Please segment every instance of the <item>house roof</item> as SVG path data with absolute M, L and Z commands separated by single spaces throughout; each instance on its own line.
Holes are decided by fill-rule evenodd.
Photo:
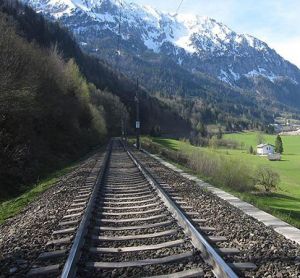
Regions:
M 258 147 L 256 148 L 262 148 L 266 146 L 270 146 L 275 147 L 274 145 L 270 144 L 260 144 L 256 146 Z

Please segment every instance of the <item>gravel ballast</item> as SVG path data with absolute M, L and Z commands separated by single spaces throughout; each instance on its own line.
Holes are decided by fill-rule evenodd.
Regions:
M 179 271 L 186 271 L 200 269 L 205 273 L 205 277 L 212 277 L 212 270 L 203 260 L 193 245 L 189 237 L 171 215 L 166 206 L 162 204 L 157 206 L 158 210 L 143 208 L 144 202 L 148 203 L 150 199 L 161 203 L 156 192 L 134 164 L 123 148 L 113 149 L 107 174 L 102 185 L 103 189 L 99 197 L 99 203 L 107 201 L 116 208 L 122 208 L 117 205 L 124 196 L 128 206 L 133 208 L 126 211 L 109 213 L 111 207 L 101 208 L 101 204 L 95 208 L 93 219 L 101 224 L 95 226 L 91 223 L 87 238 L 91 241 L 86 241 L 84 250 L 79 263 L 82 267 L 78 268 L 77 277 L 147 277 L 161 275 L 167 275 Z M 145 189 L 140 190 L 142 194 L 138 192 L 132 193 L 133 187 L 142 185 L 148 189 L 145 194 Z M 135 169 L 134 175 L 127 174 L 126 169 Z M 114 188 L 114 193 L 107 193 Z M 126 193 L 128 186 L 130 193 Z M 167 224 L 162 226 L 162 222 Z
M 257 269 L 250 271 L 242 271 L 238 273 L 240 277 L 266 277 L 271 278 L 300 277 L 300 246 L 278 234 L 271 228 L 248 216 L 238 209 L 184 177 L 163 165 L 153 158 L 145 154 L 135 151 L 134 153 L 139 159 L 157 179 L 171 196 L 180 196 L 185 203 L 183 210 L 197 213 L 197 219 L 206 219 L 200 226 L 211 227 L 216 231 L 208 231 L 206 235 L 219 236 L 225 236 L 227 240 L 216 245 L 215 247 L 224 247 L 237 248 L 242 252 L 223 258 L 228 262 L 250 262 L 257 265 Z M 59 182 L 42 194 L 38 199 L 28 206 L 18 215 L 8 220 L 0 226 L 0 277 L 23 277 L 32 266 L 38 256 L 43 250 L 46 243 L 53 238 L 52 233 L 56 228 L 77 194 L 79 189 L 85 182 L 99 157 L 94 156 L 79 165 L 75 170 L 61 178 Z M 83 267 L 77 277 L 139 277 L 170 273 L 198 267 L 203 269 L 206 277 L 212 277 L 210 267 L 203 262 L 198 253 L 185 262 L 181 262 L 163 265 L 156 265 L 137 268 L 130 268 L 116 269 L 112 271 L 102 270 L 96 271 Z M 185 238 L 187 241 L 176 247 L 166 248 L 159 251 L 144 251 L 137 254 L 130 253 L 119 253 L 117 261 L 135 260 L 137 255 L 140 259 L 157 258 L 193 249 L 190 243 L 181 230 L 177 226 L 178 232 L 172 239 Z M 158 241 L 154 239 L 119 243 L 106 243 L 98 246 L 105 247 L 110 247 L 134 246 L 142 244 L 157 244 L 170 238 L 162 238 Z M 84 258 L 93 261 L 115 261 L 116 256 L 107 254 L 89 254 L 85 250 Z M 121 231 L 113 232 L 93 230 L 90 235 L 103 236 L 130 235 L 130 231 Z M 144 230 L 136 230 L 134 234 L 138 235 L 147 232 L 158 232 L 177 227 L 172 221 L 167 227 L 151 228 Z M 117 176 L 114 171 L 108 181 L 114 181 L 117 187 L 130 181 L 125 177 L 119 186 Z M 119 219 L 118 215 L 114 216 L 106 215 L 106 219 Z M 87 241 L 92 245 L 97 246 L 98 244 L 90 239 Z M 172 220 L 167 212 L 166 218 L 161 221 Z M 118 197 L 125 193 L 119 189 L 114 193 L 120 193 Z M 136 221 L 125 225 L 136 225 L 141 221 Z M 118 166 L 124 161 L 117 161 L 114 166 Z M 113 223 L 108 223 L 107 226 L 119 226 Z M 150 215 L 155 215 L 159 212 L 150 212 Z M 136 192 L 131 195 L 138 197 Z M 143 215 L 137 215 L 137 220 Z M 132 211 L 139 211 L 135 207 Z M 138 183 L 139 178 L 133 184 Z M 103 194 L 108 193 L 104 189 Z M 107 187 L 108 192 L 112 189 Z M 82 265 L 87 261 L 83 260 Z
M 61 177 L 59 181 L 49 189 L 41 194 L 38 198 L 22 210 L 19 214 L 0 225 L 0 277 L 20 277 L 26 274 L 30 267 L 32 262 L 36 259 L 43 249 L 45 245 L 51 238 L 52 233 L 57 227 L 59 222 L 64 215 L 77 194 L 80 187 L 84 184 L 86 179 L 89 175 L 100 155 L 95 155 L 82 162 L 72 171 L 68 174 Z
M 173 191 L 184 199 L 193 210 L 199 213 L 200 218 L 206 219 L 205 226 L 215 227 L 216 231 L 212 234 L 227 237 L 227 241 L 217 246 L 222 247 L 234 247 L 239 249 L 241 253 L 232 257 L 226 258 L 226 261 L 247 262 L 251 262 L 257 264 L 257 269 L 252 271 L 244 271 L 240 273 L 241 277 L 266 277 L 270 278 L 293 277 L 300 277 L 300 246 L 278 234 L 273 229 L 254 219 L 213 194 L 204 190 L 193 182 L 181 176 L 181 175 L 166 167 L 153 158 L 145 154 L 136 152 L 134 153 L 146 167 L 162 182 L 167 183 Z

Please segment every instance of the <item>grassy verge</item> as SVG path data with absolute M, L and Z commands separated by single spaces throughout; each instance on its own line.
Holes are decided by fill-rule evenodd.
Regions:
M 70 164 L 63 168 L 51 174 L 43 179 L 35 185 L 28 186 L 29 189 L 23 193 L 19 196 L 8 200 L 0 201 L 0 225 L 7 219 L 12 217 L 16 215 L 29 204 L 38 198 L 40 194 L 44 192 L 50 188 L 58 182 L 61 177 L 69 173 L 75 169 L 80 163 L 93 155 L 97 152 L 105 150 L 103 146 L 102 148 L 95 149 L 95 150 L 87 154 L 79 160 Z
M 247 153 L 246 149 L 251 143 L 255 147 L 256 134 L 247 133 L 236 135 L 227 135 L 232 139 L 237 140 L 234 136 L 238 136 L 240 142 L 244 142 L 245 148 L 240 150 L 201 148 L 192 146 L 188 143 L 176 140 L 157 138 L 143 138 L 143 144 L 151 151 L 157 153 L 166 159 L 186 171 L 191 173 L 208 182 L 250 203 L 263 210 L 268 212 L 297 227 L 300 228 L 300 186 L 298 182 L 300 179 L 300 173 L 297 166 L 300 162 L 300 139 L 298 143 L 296 138 L 283 138 L 286 150 L 286 154 L 283 157 L 283 161 L 279 162 L 270 162 L 265 158 L 255 156 Z M 277 190 L 268 194 L 260 190 L 241 190 L 242 186 L 230 186 L 231 181 L 223 183 L 223 177 L 219 179 L 203 173 L 201 167 L 195 167 L 189 161 L 187 162 L 181 159 L 181 154 L 192 154 L 192 159 L 196 161 L 198 156 L 202 159 L 208 157 L 217 160 L 227 160 L 228 167 L 238 169 L 238 172 L 250 171 L 252 176 L 255 169 L 261 165 L 268 165 L 281 174 L 281 181 Z M 239 179 L 233 180 L 237 185 L 243 181 L 240 176 L 233 171 L 232 175 L 236 175 Z M 265 139 L 273 143 L 275 136 Z M 219 173 L 226 172 L 227 168 L 223 166 L 223 170 Z M 248 166 L 243 169 L 239 164 Z M 245 135 L 245 142 L 242 141 Z M 205 172 L 208 173 L 204 167 Z M 227 176 L 232 177 L 226 173 Z
M 0 202 L 0 225 L 7 219 L 16 215 L 26 206 L 37 198 L 40 194 L 44 192 L 52 186 L 59 181 L 60 178 L 70 172 L 75 168 L 77 164 L 67 167 L 54 173 L 37 184 L 32 188 L 27 191 L 21 195 L 15 198 L 6 201 Z

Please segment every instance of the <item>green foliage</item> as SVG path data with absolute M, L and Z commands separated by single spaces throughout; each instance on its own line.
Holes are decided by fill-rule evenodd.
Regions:
M 253 154 L 254 151 L 252 145 L 249 147 L 249 154 Z
M 218 140 L 217 136 L 213 136 L 210 140 L 209 138 L 209 145 L 212 149 L 216 149 L 218 145 Z
M 279 134 L 276 138 L 275 143 L 275 152 L 282 154 L 284 150 L 283 147 L 283 143 L 281 138 Z
M 92 102 L 99 111 L 103 111 L 102 114 L 103 117 L 107 126 L 108 133 L 112 136 L 116 136 L 120 135 L 121 129 L 121 119 L 125 120 L 126 125 L 129 126 L 129 114 L 124 104 L 120 101 L 119 97 L 116 96 L 110 93 L 106 90 L 102 91 L 98 89 L 92 84 L 90 84 L 89 87 Z
M 58 182 L 60 177 L 68 173 L 73 170 L 76 166 L 69 166 L 54 173 L 49 177 L 39 182 L 31 189 L 27 191 L 21 195 L 11 200 L 0 203 L 0 224 L 4 222 L 7 219 L 17 214 L 25 207 L 33 201 L 42 193 Z
M 136 82 L 133 82 L 122 74 L 113 72 L 111 66 L 96 58 L 94 54 L 90 56 L 82 53 L 81 49 L 75 41 L 73 36 L 69 34 L 65 28 L 61 28 L 59 23 L 54 23 L 46 21 L 41 14 L 37 14 L 30 8 L 25 6 L 14 0 L 0 0 L 0 10 L 7 14 L 17 27 L 18 33 L 27 40 L 31 42 L 33 41 L 42 48 L 48 49 L 54 46 L 60 54 L 65 62 L 74 59 L 80 71 L 86 79 L 88 83 L 93 83 L 100 90 L 104 92 L 108 91 L 118 98 L 126 107 L 128 112 L 128 122 L 127 129 L 129 133 L 134 131 L 135 107 L 134 98 L 136 91 Z M 179 115 L 178 111 L 173 108 L 167 106 L 156 98 L 152 97 L 141 87 L 140 90 L 140 117 L 142 123 L 141 128 L 142 133 L 149 133 L 152 127 L 159 124 L 163 133 L 182 135 L 190 132 L 190 125 L 188 121 Z M 115 120 L 107 120 L 107 113 L 105 113 L 107 123 L 107 132 L 112 135 L 119 134 L 121 129 L 120 124 L 121 120 L 118 117 L 118 124 L 114 126 Z M 79 84 L 74 84 L 75 88 L 81 85 L 79 80 Z M 110 110 L 105 107 L 106 111 Z M 136 76 L 132 79 L 136 80 Z
M 207 129 L 203 122 L 199 122 L 196 127 L 196 129 L 201 136 L 202 137 L 207 137 L 208 134 Z
M 223 134 L 222 129 L 220 126 L 218 128 L 217 139 L 219 139 L 219 140 L 223 138 Z
M 209 144 L 209 138 L 203 137 L 202 137 L 200 133 L 198 133 L 192 132 L 189 138 L 189 141 L 192 145 L 197 146 L 208 146 Z
M 270 192 L 272 190 L 276 189 L 280 181 L 280 175 L 269 167 L 267 166 L 259 166 L 256 171 L 256 183 L 259 185 L 263 186 L 266 192 Z
M 241 160 L 233 159 L 212 153 L 207 153 L 200 148 L 192 147 L 185 143 L 174 140 L 166 139 L 153 139 L 154 143 L 150 140 L 143 138 L 143 147 L 148 149 L 153 152 L 159 153 L 168 159 L 180 164 L 192 170 L 196 173 L 210 180 L 214 184 L 222 185 L 236 190 L 242 192 L 254 190 L 254 181 L 252 168 L 251 168 Z
M 254 184 L 252 176 L 252 169 L 247 166 L 244 162 L 233 159 L 227 158 L 225 156 L 221 156 L 209 154 L 205 152 L 194 152 L 190 151 L 182 150 L 182 155 L 187 154 L 188 167 L 197 173 L 208 178 L 210 178 L 213 183 L 225 186 L 236 190 L 240 192 L 249 191 L 254 190 Z
M 128 118 L 127 111 L 125 107 L 118 98 L 107 91 L 99 91 L 83 77 L 74 59 L 65 60 L 58 52 L 57 46 L 49 48 L 41 48 L 36 44 L 28 42 L 19 36 L 13 23 L 5 14 L 0 13 L 0 62 L 1 66 L 0 77 L 0 200 L 12 195 L 16 195 L 26 189 L 23 185 L 33 183 L 41 176 L 63 166 L 70 161 L 78 158 L 97 145 L 104 143 L 108 133 L 113 134 L 117 132 L 112 127 L 120 122 L 121 114 Z
M 274 134 L 275 133 L 275 129 L 273 125 L 267 125 L 265 129 L 265 133 L 268 134 Z
M 268 211 L 275 214 L 285 220 L 287 219 L 289 223 L 296 224 L 300 228 L 300 187 L 299 183 L 300 177 L 299 165 L 300 157 L 300 136 L 281 136 L 284 143 L 284 152 L 281 162 L 274 162 L 270 161 L 266 158 L 255 156 L 246 155 L 241 151 L 238 150 L 234 151 L 230 151 L 230 155 L 244 160 L 248 164 L 257 167 L 263 165 L 267 165 L 272 169 L 280 174 L 280 178 L 281 182 L 277 188 L 276 192 L 272 193 L 258 195 L 254 195 L 251 199 L 255 203 L 259 202 L 259 204 L 263 209 L 267 208 Z M 248 146 L 256 144 L 256 133 L 252 132 L 243 132 L 245 133 L 226 134 L 225 138 L 241 141 L 244 141 L 247 147 Z M 267 142 L 275 142 L 276 136 L 272 135 L 264 135 Z
M 248 169 L 253 167 L 257 168 L 266 165 L 280 174 L 280 183 L 277 187 L 275 192 L 269 192 L 266 194 L 264 189 L 261 191 L 249 189 L 243 192 L 232 187 L 225 187 L 220 183 L 215 183 L 215 180 L 201 175 L 202 179 L 207 181 L 230 192 L 244 200 L 266 211 L 299 228 L 300 228 L 300 188 L 299 184 L 300 174 L 299 170 L 300 152 L 300 143 L 299 136 L 284 136 L 285 148 L 285 155 L 283 155 L 283 162 L 274 163 L 269 161 L 265 158 L 247 154 L 244 150 L 227 148 L 214 150 L 207 148 L 201 148 L 192 146 L 185 142 L 171 139 L 161 138 L 156 138 L 152 139 L 155 143 L 152 144 L 159 145 L 155 148 L 163 147 L 174 151 L 183 150 L 189 150 L 197 155 L 198 152 L 203 152 L 212 157 L 219 156 L 226 157 L 229 161 L 232 159 L 232 166 L 236 166 L 239 161 L 246 165 Z M 244 132 L 223 135 L 226 140 L 233 140 L 237 142 L 245 142 L 245 146 L 248 148 L 252 145 L 256 144 L 256 132 Z M 185 167 L 186 172 L 190 170 L 188 163 L 182 162 L 180 167 Z M 249 183 L 255 182 L 255 170 L 252 169 L 251 173 L 252 181 Z M 265 135 L 267 141 L 275 140 L 275 136 Z M 193 171 L 194 175 L 197 172 Z M 144 144 L 144 140 L 141 142 Z
M 150 132 L 150 136 L 156 137 L 160 137 L 161 135 L 161 129 L 159 125 L 155 125 L 154 128 L 153 126 Z

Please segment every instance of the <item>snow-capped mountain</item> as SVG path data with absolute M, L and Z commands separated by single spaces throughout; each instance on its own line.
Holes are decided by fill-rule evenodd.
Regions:
M 264 78 L 273 83 L 285 81 L 295 85 L 300 84 L 300 72 L 298 68 L 281 57 L 264 42 L 249 35 L 238 34 L 225 25 L 207 17 L 188 15 L 173 15 L 161 12 L 148 6 L 142 6 L 120 0 L 22 0 L 36 10 L 60 22 L 72 31 L 83 49 L 111 62 L 115 59 L 121 59 L 128 55 L 146 59 L 154 57 L 150 53 L 166 56 L 178 65 L 193 74 L 204 73 L 235 86 L 243 86 L 245 79 L 254 81 L 258 78 Z

